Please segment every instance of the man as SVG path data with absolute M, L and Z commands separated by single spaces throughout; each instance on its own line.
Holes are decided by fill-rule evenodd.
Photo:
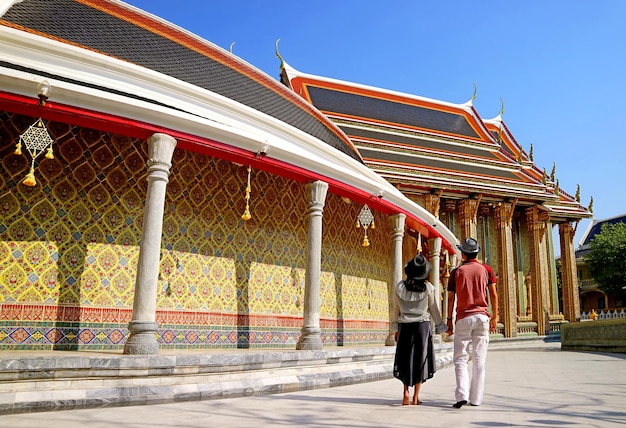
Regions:
M 461 249 L 463 264 L 451 272 L 448 284 L 448 316 L 447 320 L 448 334 L 454 334 L 454 360 L 456 383 L 455 397 L 457 401 L 452 407 L 459 408 L 468 403 L 475 406 L 482 404 L 484 391 L 486 358 L 490 332 L 495 332 L 498 320 L 498 298 L 495 286 L 496 280 L 492 269 L 487 265 L 479 263 L 476 257 L 480 250 L 478 243 L 474 238 L 468 238 L 457 248 Z M 469 349 L 470 341 L 472 345 L 472 377 L 470 386 L 468 367 Z M 456 297 L 456 322 L 454 325 L 452 315 L 455 302 Z M 489 312 L 488 293 L 491 300 L 492 316 Z

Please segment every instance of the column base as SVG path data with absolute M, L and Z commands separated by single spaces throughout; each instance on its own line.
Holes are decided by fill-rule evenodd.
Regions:
M 124 346 L 123 354 L 128 355 L 158 355 L 159 351 L 159 347 L 156 336 L 158 326 L 157 322 L 130 321 L 129 325 L 130 335 Z
M 385 346 L 394 346 L 396 345 L 395 336 L 394 332 L 390 332 L 386 338 L 385 341 Z
M 296 350 L 322 350 L 323 348 L 320 335 L 321 330 L 317 328 L 312 329 L 303 329 L 302 334 L 296 346 Z

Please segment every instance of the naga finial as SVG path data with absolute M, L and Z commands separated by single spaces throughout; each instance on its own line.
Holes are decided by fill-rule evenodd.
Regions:
M 534 154 L 533 152 L 534 148 L 532 142 L 530 146 L 529 158 L 531 162 L 534 162 Z
M 233 52 L 233 46 L 234 46 L 236 42 L 232 42 L 230 45 L 229 50 L 232 55 Z
M 477 97 L 477 86 L 474 81 L 473 85 L 474 87 L 474 91 L 472 96 L 470 100 L 471 101 L 475 100 Z
M 276 41 L 275 46 L 275 50 L 276 56 L 280 61 L 280 67 L 281 69 L 284 68 L 284 61 L 282 57 L 279 52 L 278 46 L 281 39 L 279 37 Z
M 503 115 L 505 110 L 504 105 L 504 101 L 502 97 L 500 98 L 501 100 L 501 109 L 498 115 L 501 116 Z
M 575 200 L 578 202 L 580 202 L 581 198 L 580 197 L 580 184 L 577 184 L 577 188 L 575 196 Z
M 553 166 L 550 176 L 550 180 L 554 183 L 555 182 L 556 166 L 556 161 L 555 163 L 554 161 Z
M 592 197 L 591 195 L 590 200 L 588 207 L 588 211 L 591 213 L 593 213 L 593 195 Z

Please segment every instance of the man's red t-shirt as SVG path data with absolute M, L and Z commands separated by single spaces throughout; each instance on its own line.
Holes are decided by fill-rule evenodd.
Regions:
M 487 294 L 487 289 L 488 285 L 496 283 L 496 279 L 492 269 L 489 265 L 484 265 L 474 259 L 465 262 L 460 266 L 451 272 L 447 288 L 449 292 L 455 293 L 457 297 L 456 319 L 459 320 L 471 315 L 482 314 L 489 316 L 489 304 Z

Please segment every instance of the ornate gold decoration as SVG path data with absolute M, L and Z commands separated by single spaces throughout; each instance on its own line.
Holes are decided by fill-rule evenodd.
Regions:
M 449 278 L 450 276 L 450 272 L 451 264 L 449 258 L 449 254 L 447 250 L 445 250 L 445 269 L 444 278 Z
M 367 234 L 367 229 L 371 227 L 373 229 L 375 228 L 374 217 L 368 205 L 366 203 L 359 213 L 357 217 L 357 223 L 356 227 L 358 228 L 362 226 L 364 230 L 364 238 L 362 244 L 363 248 L 369 246 L 370 244 Z
M 32 187 L 36 185 L 36 181 L 34 173 L 35 167 L 35 159 L 46 149 L 46 159 L 54 159 L 52 145 L 54 141 L 50 136 L 46 127 L 42 119 L 40 118 L 23 133 L 20 136 L 14 153 L 18 155 L 22 155 L 22 145 L 24 146 L 31 156 L 31 165 L 28 173 L 22 183 L 27 186 Z
M 577 184 L 577 188 L 575 196 L 575 200 L 578 202 L 580 202 L 580 184 Z
M 245 190 L 246 194 L 245 197 L 246 203 L 246 207 L 244 212 L 241 217 L 245 222 L 251 218 L 251 214 L 249 208 L 249 204 L 251 189 L 250 178 L 251 180 L 251 168 L 252 167 L 248 166 L 247 171 L 248 172 L 247 179 L 247 185 Z
M 590 200 L 588 207 L 588 211 L 591 213 L 593 213 L 593 195 L 592 197 L 591 195 Z
M 559 181 L 557 178 L 556 183 L 554 190 L 554 193 L 557 197 L 559 194 Z
M 554 161 L 553 166 L 550 176 L 550 180 L 554 183 L 555 182 L 556 166 L 556 161 L 555 163 Z

